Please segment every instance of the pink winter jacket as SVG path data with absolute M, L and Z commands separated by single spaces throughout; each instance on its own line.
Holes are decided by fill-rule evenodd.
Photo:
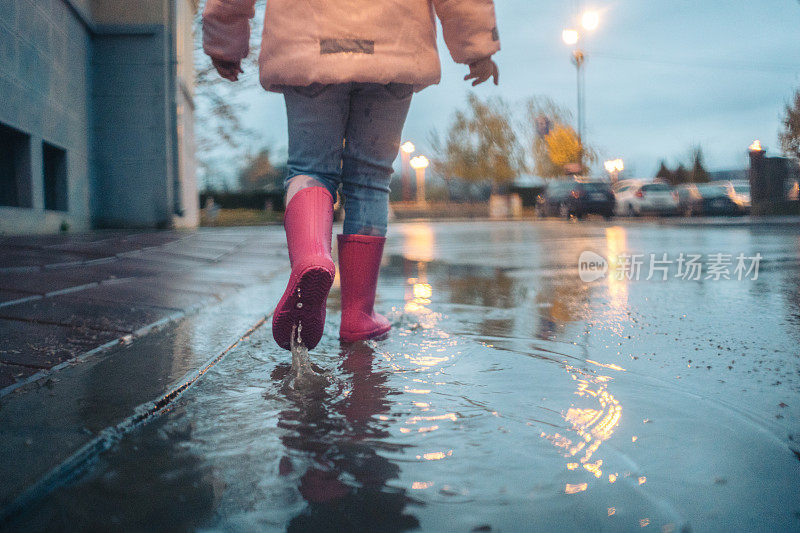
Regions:
M 275 90 L 278 85 L 308 85 L 315 82 L 324 83 L 362 82 L 385 83 L 395 82 L 413 84 L 416 91 L 439 82 L 441 73 L 436 43 L 435 14 L 441 19 L 445 41 L 455 62 L 467 64 L 491 55 L 500 49 L 493 0 L 267 0 L 259 61 L 261 85 L 268 90 Z M 250 20 L 254 15 L 254 0 L 208 0 L 203 15 L 203 34 L 204 50 L 209 56 L 232 61 L 242 60 L 249 52 Z

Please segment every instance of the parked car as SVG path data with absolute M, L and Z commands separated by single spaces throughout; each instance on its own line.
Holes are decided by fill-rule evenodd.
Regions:
M 589 214 L 598 214 L 608 219 L 613 216 L 615 205 L 615 197 L 608 182 L 569 179 L 565 180 L 551 181 L 537 200 L 537 213 L 541 216 L 559 216 L 565 218 L 574 217 L 581 218 Z
M 751 205 L 750 182 L 742 180 L 738 180 L 736 181 L 729 181 L 722 184 L 729 196 L 737 205 L 742 212 L 749 212 Z
M 629 188 L 643 184 L 646 181 L 639 179 L 626 179 L 618 181 L 612 185 L 612 189 L 615 194 L 617 194 L 626 190 Z
M 679 186 L 678 193 L 679 211 L 685 216 L 737 215 L 742 213 L 739 207 L 729 196 L 725 188 L 717 184 L 707 183 L 709 184 L 687 184 Z
M 678 215 L 678 202 L 677 195 L 672 186 L 666 183 L 640 182 L 625 183 L 616 190 L 616 211 L 617 215 L 637 216 L 645 214 L 666 215 Z

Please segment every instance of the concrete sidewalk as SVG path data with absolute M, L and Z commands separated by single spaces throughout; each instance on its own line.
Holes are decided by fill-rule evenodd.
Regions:
M 0 464 L 0 525 L 8 515 L 71 477 L 130 429 L 164 408 L 252 330 L 262 326 L 281 293 L 289 267 L 282 227 L 213 229 L 187 232 L 96 232 L 82 235 L 0 238 L 0 456 L 5 458 Z
M 79 235 L 19 237 L 0 237 L 0 397 L 25 384 L 41 378 L 87 354 L 125 343 L 158 325 L 167 323 L 222 299 L 238 290 L 263 280 L 286 263 L 282 231 L 251 228 L 208 230 L 189 232 L 97 232 Z

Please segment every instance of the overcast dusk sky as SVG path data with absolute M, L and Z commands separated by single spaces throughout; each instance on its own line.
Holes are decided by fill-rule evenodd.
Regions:
M 757 137 L 774 154 L 779 154 L 778 134 L 785 104 L 800 85 L 800 3 L 795 0 L 584 0 L 584 7 L 601 11 L 600 27 L 582 43 L 586 54 L 586 118 L 588 142 L 597 147 L 602 158 L 623 157 L 632 176 L 653 176 L 662 157 L 672 164 L 687 158 L 691 145 L 702 145 L 709 169 L 743 168 L 746 164 L 746 147 Z M 570 61 L 571 49 L 561 41 L 562 28 L 576 26 L 574 1 L 495 0 L 502 50 L 495 57 L 500 69 L 500 86 L 485 84 L 473 90 L 463 79 L 467 67 L 453 63 L 440 37 L 440 55 L 443 63 L 442 82 L 415 95 L 404 132 L 404 139 L 414 141 L 420 153 L 429 153 L 429 132 L 435 127 L 444 130 L 454 110 L 465 105 L 467 92 L 474 90 L 480 95 L 499 95 L 514 103 L 536 94 L 547 96 L 575 111 L 575 70 Z M 251 141 L 254 148 L 271 145 L 280 157 L 285 157 L 286 127 L 282 97 L 261 90 L 253 74 L 235 89 L 251 104 L 245 123 L 259 133 Z

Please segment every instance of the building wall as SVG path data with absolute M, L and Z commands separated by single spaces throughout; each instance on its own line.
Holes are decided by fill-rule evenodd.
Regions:
M 175 37 L 170 31 L 174 18 L 174 6 L 182 0 L 141 0 L 134 2 L 119 0 L 93 0 L 91 4 L 92 15 L 97 27 L 94 43 L 94 89 L 95 169 L 93 223 L 97 227 L 142 226 L 167 227 L 178 221 L 182 212 L 180 174 L 181 159 L 178 150 L 178 130 L 176 122 Z
M 90 226 L 89 195 L 90 110 L 89 101 L 90 84 L 91 40 L 87 27 L 63 1 L 42 2 L 38 0 L 0 0 L 0 93 L 2 100 L 0 107 L 0 123 L 30 135 L 30 182 L 31 208 L 0 207 L 0 232 L 28 233 L 57 231 L 63 222 L 74 230 L 86 229 Z M 68 211 L 44 210 L 43 141 L 66 150 Z
M 177 114 L 177 135 L 179 164 L 178 173 L 181 184 L 179 194 L 182 215 L 175 218 L 175 225 L 179 227 L 193 227 L 199 225 L 199 200 L 196 173 L 194 126 L 194 90 L 195 82 L 193 30 L 194 18 L 197 7 L 197 0 L 176 0 L 176 64 L 177 82 L 176 92 Z
M 158 24 L 167 25 L 169 14 L 169 3 L 162 0 L 84 0 L 85 3 L 90 5 L 92 17 L 95 23 L 103 25 L 112 24 L 132 24 L 136 25 L 149 24 Z
M 187 40 L 191 42 L 193 0 L 0 0 L 0 92 L 5 102 L 0 108 L 0 124 L 30 134 L 31 180 L 31 208 L 0 207 L 0 232 L 23 233 L 58 231 L 65 223 L 72 230 L 84 230 L 90 227 L 136 227 L 193 226 L 197 224 L 197 197 L 194 173 L 194 154 L 191 89 L 193 82 L 190 59 L 185 58 Z M 42 142 L 66 150 L 68 211 L 45 210 Z M 169 31 L 183 17 L 179 30 L 187 35 L 179 39 Z
M 168 226 L 172 215 L 172 192 L 169 186 L 172 170 L 170 144 L 164 140 L 170 138 L 168 62 L 165 52 L 167 35 L 162 25 L 152 25 L 136 30 L 129 28 L 94 35 L 93 82 L 92 96 L 94 124 L 93 181 L 93 224 L 98 227 L 129 227 Z

